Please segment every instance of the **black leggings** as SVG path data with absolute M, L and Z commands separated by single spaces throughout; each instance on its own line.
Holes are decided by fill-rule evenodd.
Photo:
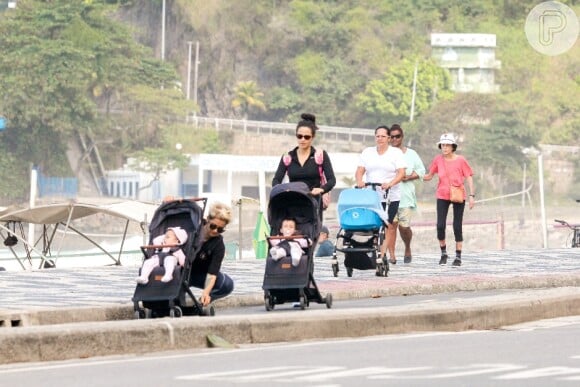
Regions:
M 386 226 L 389 224 L 393 224 L 394 219 L 398 211 L 400 201 L 391 201 L 387 209 L 387 203 L 385 202 L 381 202 L 382 206 L 385 211 L 387 211 L 388 217 L 388 223 Z
M 453 203 L 448 200 L 437 199 L 436 207 L 437 211 L 437 239 L 441 241 L 445 241 L 445 233 L 447 217 L 450 204 L 453 204 L 453 229 L 456 242 L 463 242 L 462 227 L 463 215 L 465 206 L 465 202 L 461 203 Z

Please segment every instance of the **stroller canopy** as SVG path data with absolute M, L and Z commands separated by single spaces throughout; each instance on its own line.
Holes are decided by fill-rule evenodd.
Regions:
M 340 224 L 342 228 L 352 230 L 360 229 L 363 230 L 378 228 L 384 223 L 388 223 L 388 215 L 383 209 L 380 198 L 376 191 L 368 189 L 357 189 L 356 188 L 343 190 L 340 195 L 337 206 Z
M 180 227 L 187 231 L 190 236 L 194 231 L 197 235 L 202 224 L 203 210 L 195 201 L 173 201 L 164 203 L 159 206 L 155 212 L 149 226 L 150 238 L 150 242 L 155 237 L 164 233 L 168 227 Z
M 271 227 L 271 235 L 278 235 L 280 230 L 282 221 L 287 218 L 292 218 L 296 220 L 297 228 L 301 234 L 313 239 L 317 239 L 320 231 L 320 227 L 318 215 L 318 201 L 311 195 L 307 185 L 302 182 L 292 182 L 274 186 L 270 194 L 270 200 L 268 206 L 268 220 Z

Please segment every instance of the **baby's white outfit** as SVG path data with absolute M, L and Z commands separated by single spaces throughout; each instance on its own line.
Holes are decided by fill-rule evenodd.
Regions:
M 281 239 L 272 239 L 271 243 L 275 245 L 270 249 L 270 255 L 273 260 L 277 261 L 284 257 L 288 256 L 287 250 L 279 244 L 287 243 L 289 247 L 290 253 L 292 260 L 292 264 L 295 268 L 299 265 L 301 258 L 304 253 L 303 247 L 307 247 L 309 243 L 305 238 L 298 238 L 289 240 Z

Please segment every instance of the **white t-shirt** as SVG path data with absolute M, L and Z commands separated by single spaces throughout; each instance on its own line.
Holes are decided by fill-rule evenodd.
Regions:
M 397 170 L 407 166 L 405 161 L 403 152 L 398 148 L 389 145 L 386 152 L 381 155 L 378 154 L 377 147 L 369 147 L 363 150 L 361 154 L 358 167 L 365 167 L 365 182 L 370 183 L 383 183 L 390 182 L 397 174 Z M 399 201 L 401 197 L 400 186 L 398 183 L 389 190 L 388 201 Z

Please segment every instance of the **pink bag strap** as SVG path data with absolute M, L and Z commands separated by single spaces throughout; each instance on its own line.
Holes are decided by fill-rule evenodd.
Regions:
M 282 158 L 283 162 L 287 169 L 291 162 L 291 157 L 289 153 L 287 153 L 282 156 Z
M 318 166 L 319 173 L 321 182 L 321 186 L 322 185 L 326 184 L 326 180 L 323 169 L 324 153 L 323 151 L 318 149 L 319 150 L 316 150 L 314 155 L 315 161 Z

